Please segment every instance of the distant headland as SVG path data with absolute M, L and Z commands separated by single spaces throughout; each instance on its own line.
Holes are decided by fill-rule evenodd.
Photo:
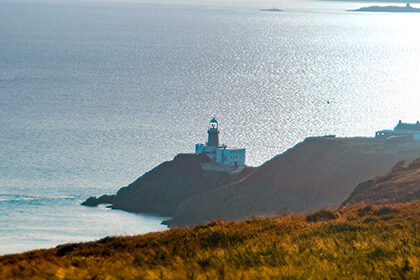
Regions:
M 420 9 L 411 7 L 409 3 L 407 3 L 406 6 L 375 6 L 363 7 L 359 9 L 352 10 L 348 10 L 348 11 L 355 12 L 386 12 L 405 13 L 416 13 L 420 12 Z
M 105 195 L 98 198 L 92 197 L 85 201 L 82 205 L 93 206 L 104 203 L 111 204 L 111 208 L 140 213 L 151 213 L 173 218 L 165 222 L 172 227 L 180 227 L 200 224 L 218 219 L 226 221 L 241 220 L 256 216 L 267 216 L 305 213 L 325 207 L 338 208 L 350 195 L 358 184 L 373 177 L 390 170 L 401 161 L 410 162 L 420 157 L 420 123 L 404 123 L 400 121 L 393 130 L 381 130 L 376 132 L 375 137 L 360 137 L 342 138 L 331 135 L 307 138 L 282 154 L 276 156 L 259 167 L 249 167 L 245 165 L 245 149 L 241 148 L 228 149 L 225 145 L 219 145 L 219 132 L 217 120 L 211 119 L 208 131 L 208 142 L 204 144 L 197 144 L 195 153 L 177 155 L 172 161 L 165 162 L 145 174 L 128 186 L 120 189 L 116 195 Z

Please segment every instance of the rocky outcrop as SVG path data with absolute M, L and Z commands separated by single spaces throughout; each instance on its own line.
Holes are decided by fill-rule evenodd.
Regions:
M 98 198 L 93 196 L 89 198 L 80 205 L 87 206 L 89 206 L 94 207 L 99 205 L 100 204 L 110 204 L 114 203 L 116 195 L 103 195 Z
M 240 173 L 233 173 L 221 170 L 217 171 L 202 167 L 210 162 L 210 159 L 204 154 L 197 155 L 193 154 L 179 154 L 171 161 L 165 162 L 143 175 L 130 185 L 122 188 L 113 196 L 103 196 L 98 199 L 92 197 L 85 201 L 82 205 L 95 206 L 102 203 L 112 203 L 111 208 L 134 212 L 151 213 L 166 216 L 173 216 L 180 202 L 192 196 L 207 192 L 211 190 L 225 185 L 242 178 L 252 171 L 252 168 L 244 168 Z
M 411 161 L 420 155 L 420 143 L 413 141 L 389 141 L 370 138 L 346 138 L 323 137 L 319 138 L 309 138 L 282 154 L 265 163 L 243 179 L 223 187 L 214 189 L 188 198 L 180 203 L 174 216 L 168 223 L 171 226 L 185 226 L 203 223 L 216 219 L 229 221 L 248 218 L 254 216 L 266 216 L 282 214 L 311 212 L 324 207 L 336 208 L 345 200 L 360 182 L 389 170 L 400 160 Z
M 351 194 L 349 198 L 344 202 L 341 207 L 345 207 L 356 204 L 380 204 L 403 203 L 420 199 L 420 157 L 412 162 L 406 167 L 400 162 L 395 166 L 394 166 L 390 172 L 377 176 L 374 178 L 360 183 Z

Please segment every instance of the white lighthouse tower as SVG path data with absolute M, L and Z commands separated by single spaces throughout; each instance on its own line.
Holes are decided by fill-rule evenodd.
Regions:
M 213 117 L 210 121 L 208 131 L 207 129 L 208 136 L 208 140 L 206 144 L 195 144 L 195 154 L 206 153 L 209 158 L 216 164 L 223 166 L 234 167 L 234 168 L 241 167 L 245 166 L 245 155 L 246 151 L 245 148 L 229 148 L 225 145 L 219 145 L 219 133 L 220 133 L 217 120 Z

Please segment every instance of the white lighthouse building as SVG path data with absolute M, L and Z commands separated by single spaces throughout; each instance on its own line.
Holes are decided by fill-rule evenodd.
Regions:
M 217 119 L 213 118 L 210 122 L 209 127 L 207 131 L 208 135 L 208 140 L 206 144 L 195 144 L 195 154 L 206 153 L 213 162 L 223 166 L 236 167 L 240 167 L 245 166 L 245 148 L 229 148 L 225 145 L 219 145 L 219 132 Z

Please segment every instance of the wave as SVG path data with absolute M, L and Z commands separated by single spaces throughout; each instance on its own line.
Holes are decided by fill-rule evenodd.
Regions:
M 19 201 L 38 200 L 42 200 L 61 199 L 72 199 L 76 198 L 74 196 L 64 195 L 30 195 L 12 194 L 0 194 L 0 202 L 7 201 Z

